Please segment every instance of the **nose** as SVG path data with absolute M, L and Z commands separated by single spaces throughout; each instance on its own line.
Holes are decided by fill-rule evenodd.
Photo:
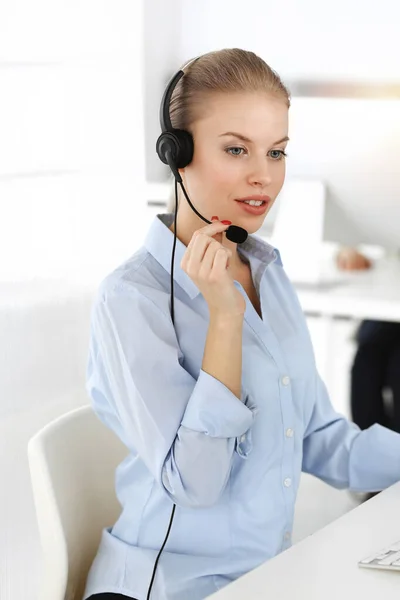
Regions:
M 268 165 L 268 160 L 265 156 L 254 160 L 249 171 L 248 178 L 248 182 L 253 186 L 263 188 L 267 186 L 272 183 L 271 168 L 269 164 Z

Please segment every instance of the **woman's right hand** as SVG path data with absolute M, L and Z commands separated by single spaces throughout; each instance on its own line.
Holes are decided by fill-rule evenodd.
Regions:
M 232 251 L 224 245 L 225 236 L 223 232 L 230 226 L 219 221 L 214 222 L 194 232 L 181 261 L 181 267 L 197 286 L 207 302 L 211 315 L 232 317 L 244 314 L 246 306 L 245 299 L 239 290 L 235 287 L 234 282 L 229 270 L 229 262 L 232 256 Z M 222 238 L 220 243 L 214 236 Z

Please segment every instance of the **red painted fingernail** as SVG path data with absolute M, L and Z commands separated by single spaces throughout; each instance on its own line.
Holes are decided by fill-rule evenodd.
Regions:
M 212 216 L 212 220 L 218 220 L 218 216 Z
M 222 220 L 221 223 L 227 225 L 231 225 L 232 223 L 231 221 L 227 220 Z

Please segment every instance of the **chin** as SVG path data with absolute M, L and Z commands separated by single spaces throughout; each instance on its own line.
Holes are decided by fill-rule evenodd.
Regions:
M 263 226 L 267 215 L 262 215 L 258 217 L 250 216 L 247 220 L 246 218 L 238 219 L 234 222 L 232 221 L 233 224 L 243 227 L 249 234 L 254 233 L 260 230 Z

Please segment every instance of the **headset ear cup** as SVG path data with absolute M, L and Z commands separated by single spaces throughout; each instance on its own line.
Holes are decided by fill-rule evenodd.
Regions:
M 178 141 L 179 149 L 178 154 L 176 158 L 176 165 L 178 169 L 186 167 L 193 159 L 194 147 L 193 139 L 192 135 L 188 132 L 184 130 L 174 130 L 174 135 Z
M 163 132 L 158 138 L 156 144 L 156 150 L 158 155 L 160 159 L 164 164 L 168 164 L 166 154 L 169 150 L 175 162 L 177 157 L 179 156 L 179 141 L 173 133 L 169 132 Z
M 163 132 L 159 137 L 156 144 L 156 150 L 160 159 L 164 164 L 168 164 L 165 153 L 170 152 L 177 169 L 184 168 L 192 161 L 194 148 L 192 135 L 187 131 L 175 129 L 173 132 Z

